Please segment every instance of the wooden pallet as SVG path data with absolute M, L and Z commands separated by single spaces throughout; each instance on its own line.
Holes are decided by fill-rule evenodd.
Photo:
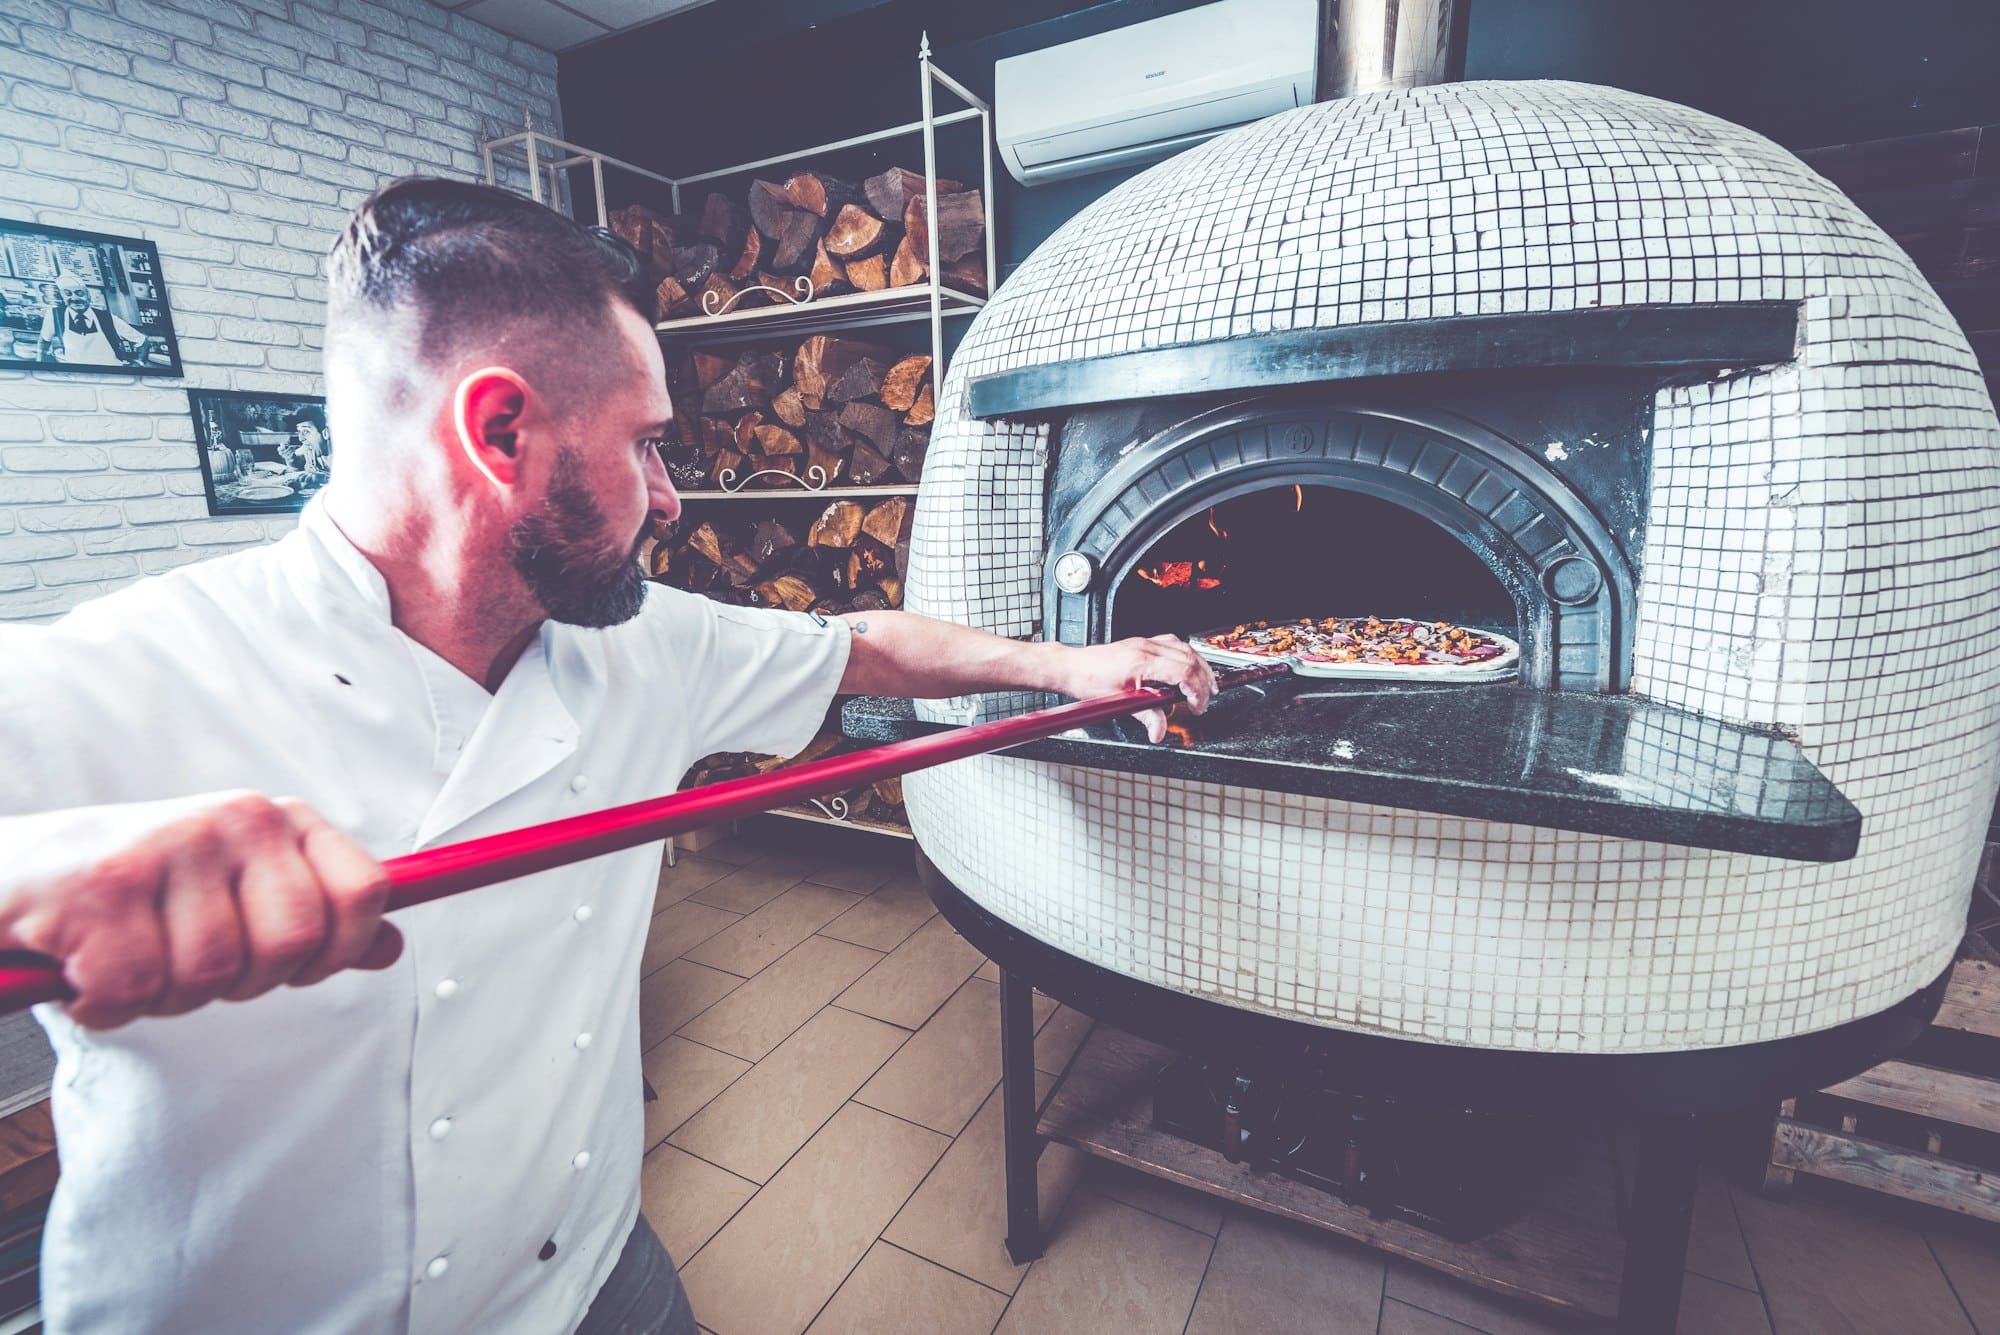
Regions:
M 1821 1092 L 1857 1105 L 1841 1113 L 1837 1129 L 1800 1118 L 1797 1099 L 1784 1100 L 1776 1120 L 1765 1184 L 1768 1193 L 1783 1196 L 1800 1172 L 1882 1192 L 1989 1221 L 2000 1222 L 2000 1162 L 1976 1163 L 1952 1155 L 1948 1146 L 1958 1128 L 2000 1134 L 2000 1060 L 1980 1069 L 1959 1069 L 1907 1060 L 1891 1060 Z M 1933 1028 L 2000 1039 L 2000 966 L 1981 959 L 1960 959 L 1955 966 Z M 1921 1150 L 1866 1135 L 1861 1124 L 1870 1109 L 1887 1109 L 1924 1120 L 1926 1146 Z
M 1041 1135 L 1156 1176 L 1290 1219 L 1329 1230 L 1503 1295 L 1540 1301 L 1571 1311 L 1608 1317 L 1616 1315 L 1624 1248 L 1618 1236 L 1616 1191 L 1609 1146 L 1603 1156 L 1572 1155 L 1569 1176 L 1550 1184 L 1536 1211 L 1487 1238 L 1457 1243 L 1399 1219 L 1377 1219 L 1366 1209 L 1292 1179 L 1229 1162 L 1220 1153 L 1152 1128 L 1151 1108 L 1155 1074 L 1175 1055 L 1169 1050 L 1100 1023 L 1074 1059 L 1068 1073 L 1050 1097 L 1038 1127 Z

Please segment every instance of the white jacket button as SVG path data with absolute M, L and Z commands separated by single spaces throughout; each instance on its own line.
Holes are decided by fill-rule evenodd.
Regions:
M 429 1125 L 429 1137 L 435 1141 L 441 1141 L 449 1135 L 452 1125 L 452 1119 L 448 1117 L 439 1117 Z
M 453 978 L 446 978 L 439 981 L 434 988 L 434 995 L 440 999 L 449 999 L 455 995 L 460 987 L 457 980 Z
M 449 1268 L 449 1262 L 447 1257 L 441 1255 L 432 1259 L 426 1266 L 425 1273 L 428 1278 L 435 1280 L 441 1278 Z
M 591 1158 L 590 1154 L 587 1150 L 578 1152 L 572 1159 L 572 1167 L 580 1171 L 587 1167 Z
M 588 787 L 588 780 L 586 776 L 579 774 L 572 778 L 569 785 L 572 792 L 581 793 Z
M 592 1034 L 586 1031 L 578 1034 L 574 1040 L 575 1049 L 582 1050 L 587 1049 L 592 1043 Z
M 593 914 L 593 908 L 589 905 L 580 905 L 575 910 L 573 916 L 575 921 L 580 924 L 589 921 Z

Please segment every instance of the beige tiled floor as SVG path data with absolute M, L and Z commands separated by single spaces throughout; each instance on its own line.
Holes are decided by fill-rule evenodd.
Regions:
M 1344 1241 L 1051 1145 L 1038 1165 L 1048 1252 L 1031 1266 L 1014 1266 L 1002 1248 L 997 972 L 938 917 L 908 871 L 908 844 L 854 836 L 829 853 L 819 830 L 765 825 L 749 836 L 685 855 L 662 876 L 640 1000 L 647 1076 L 660 1097 L 648 1105 L 643 1209 L 681 1265 L 698 1319 L 715 1335 L 1289 1335 L 1293 1332 L 1529 1335 L 1585 1329 Z M 1680 1329 L 1688 1335 L 2000 1335 L 2000 1231 L 1802 1183 L 1796 1200 L 1778 1205 L 1711 1166 L 1698 1199 Z M 1089 1018 L 1038 997 L 1036 1066 L 1044 1095 L 1090 1029 Z

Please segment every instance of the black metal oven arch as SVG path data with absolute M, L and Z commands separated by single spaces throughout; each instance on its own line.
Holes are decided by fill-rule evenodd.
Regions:
M 1095 643 L 1108 635 L 1117 590 L 1156 539 L 1199 511 L 1236 495 L 1279 485 L 1321 485 L 1361 492 L 1408 508 L 1462 542 L 1494 572 L 1515 604 L 1522 648 L 1522 680 L 1533 687 L 1622 692 L 1629 684 L 1636 581 L 1630 563 L 1604 525 L 1558 475 L 1521 446 L 1468 419 L 1445 413 L 1421 414 L 1287 399 L 1235 402 L 1173 425 L 1132 448 L 1062 515 L 1053 515 L 1044 584 L 1048 624 L 1064 643 Z M 1071 552 L 1088 558 L 1091 578 L 1083 589 L 1063 588 L 1056 567 Z

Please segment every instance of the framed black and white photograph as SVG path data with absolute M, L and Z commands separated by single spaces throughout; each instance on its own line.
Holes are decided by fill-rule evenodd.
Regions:
M 36 369 L 60 372 L 179 376 L 182 366 L 156 246 L 150 241 L 47 226 L 0 218 L 0 369 Z
M 324 413 L 324 399 L 316 396 L 216 390 L 188 390 L 188 394 L 210 515 L 264 514 L 300 510 L 328 479 L 332 447 Z

